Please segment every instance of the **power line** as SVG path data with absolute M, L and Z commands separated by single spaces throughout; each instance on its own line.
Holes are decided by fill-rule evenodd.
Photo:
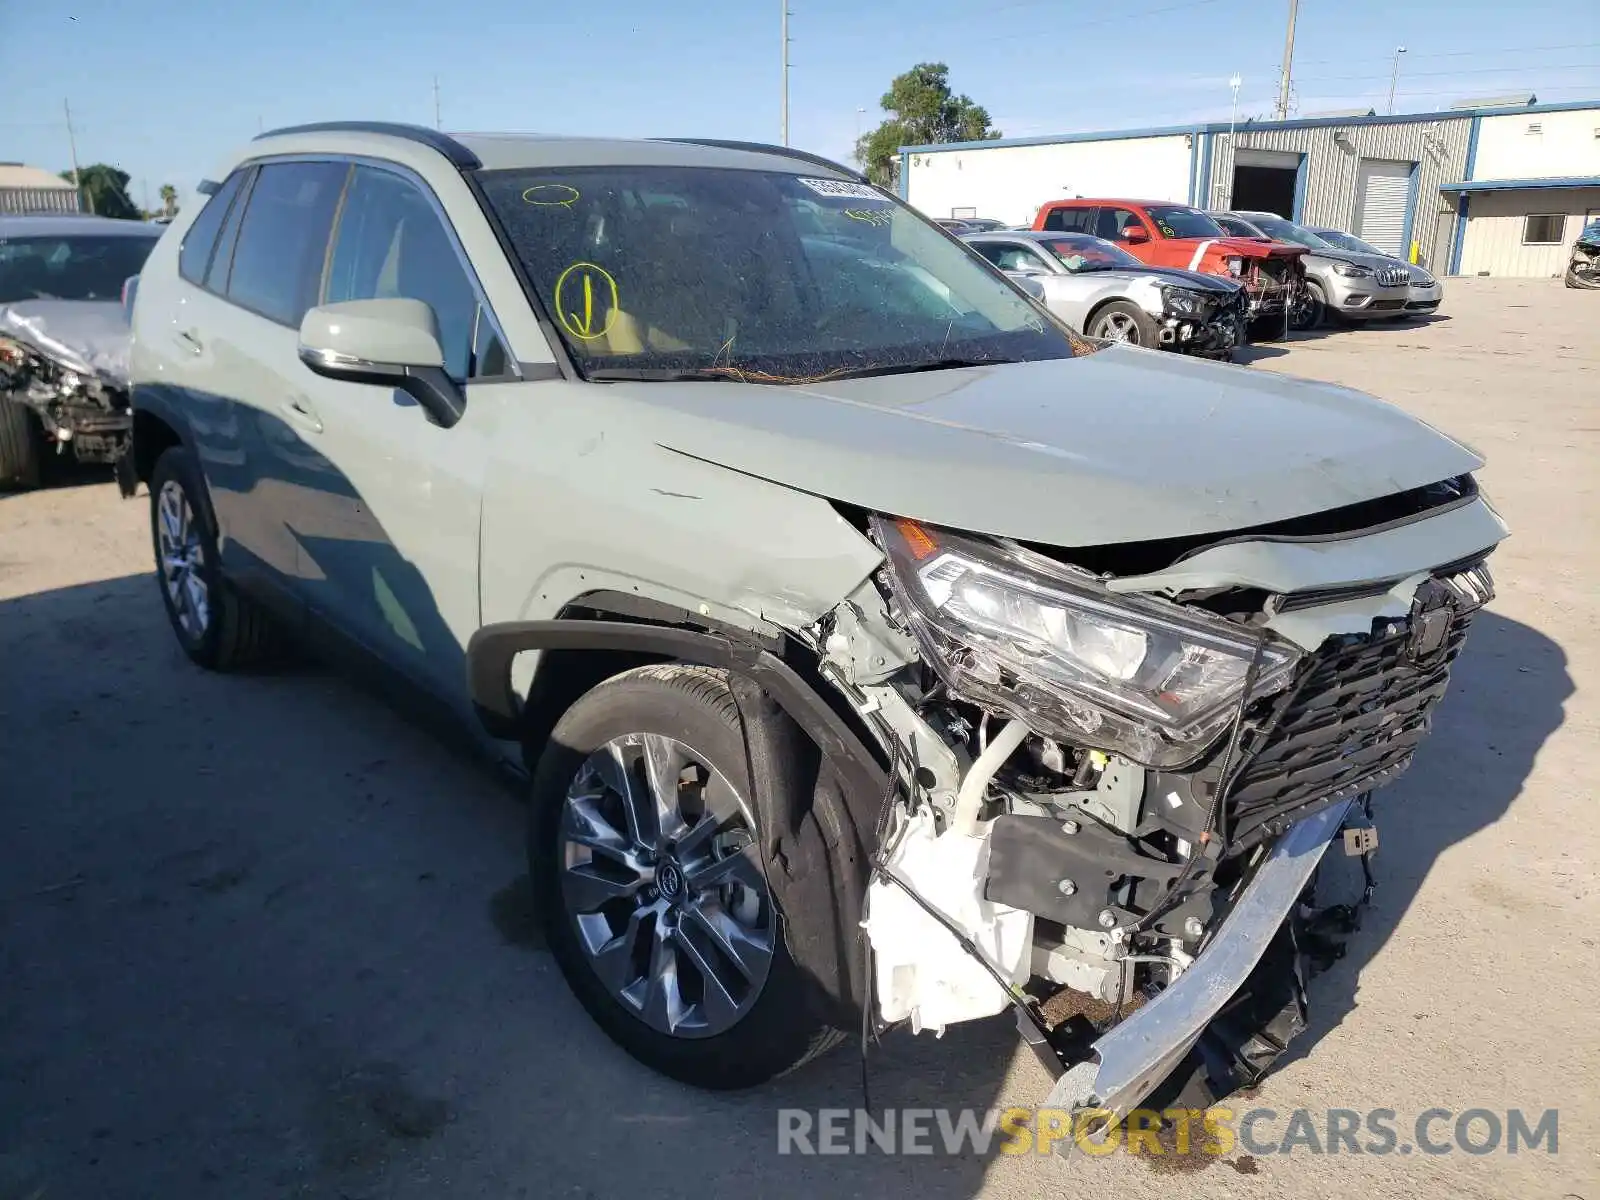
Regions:
M 1486 49 L 1412 53 L 1408 49 L 1408 58 L 1425 59 L 1453 57 L 1485 56 L 1542 52 L 1556 50 L 1590 49 L 1600 47 L 1600 42 L 1594 43 L 1565 43 L 1553 45 L 1522 47 L 1499 47 Z M 1318 65 L 1330 63 L 1346 63 L 1350 61 L 1350 54 L 1336 57 L 1301 61 L 1302 65 Z
M 1541 71 L 1560 71 L 1600 69 L 1600 63 L 1582 63 L 1576 64 L 1494 67 L 1437 71 L 1406 72 L 1406 78 L 1435 77 L 1451 77 L 1468 75 L 1518 72 L 1523 74 Z M 1325 81 L 1338 81 L 1384 79 L 1389 77 L 1388 71 L 1379 74 L 1323 75 L 1297 76 L 1300 80 Z
M 1072 21 L 1068 31 L 1075 33 L 1079 30 L 1112 24 L 1122 24 L 1142 18 L 1183 10 L 1190 10 L 1209 4 L 1221 3 L 1221 0 L 1191 0 L 1187 3 L 1173 4 L 1153 9 L 1120 14 L 1116 16 L 1088 21 Z M 963 39 L 961 45 L 965 47 L 1002 42 L 1016 42 L 1019 34 L 1011 33 L 981 38 Z M 988 11 L 992 13 L 1036 6 L 1054 2 L 1054 0 L 1013 0 Z

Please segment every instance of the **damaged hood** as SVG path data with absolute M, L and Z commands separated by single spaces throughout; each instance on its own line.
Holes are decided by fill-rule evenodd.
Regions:
M 117 301 L 31 300 L 0 306 L 0 334 L 24 343 L 63 366 L 121 387 L 128 386 L 131 330 Z
M 660 445 L 686 455 L 858 507 L 980 533 L 1070 547 L 1226 532 L 1348 505 L 1442 480 L 1482 466 L 1478 454 L 1390 405 L 1351 389 L 1115 344 L 1082 357 L 776 387 L 739 384 L 653 383 L 636 392 L 642 423 Z
M 1095 279 L 1124 279 L 1129 281 L 1141 277 L 1154 277 L 1158 283 L 1178 285 L 1192 290 L 1225 295 L 1236 294 L 1243 290 L 1241 285 L 1217 275 L 1171 267 L 1119 265 L 1114 267 L 1086 272 L 1079 272 L 1074 277 Z

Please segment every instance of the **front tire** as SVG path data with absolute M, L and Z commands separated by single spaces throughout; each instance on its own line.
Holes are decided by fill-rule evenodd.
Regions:
M 267 615 L 250 600 L 236 592 L 222 579 L 214 518 L 202 476 L 190 452 L 182 446 L 172 446 L 159 457 L 149 480 L 152 537 L 159 586 L 171 627 L 185 653 L 200 666 L 217 671 L 241 670 L 270 659 L 276 648 L 276 634 Z
M 1303 296 L 1293 309 L 1290 319 L 1290 328 L 1298 333 L 1317 329 L 1323 322 L 1327 309 L 1325 297 L 1320 285 L 1314 282 L 1308 282 Z
M 1154 348 L 1158 343 L 1158 333 L 1155 321 L 1142 309 L 1129 301 L 1113 301 L 1097 311 L 1089 323 L 1088 336 Z
M 7 396 L 0 396 L 0 490 L 30 490 L 40 486 L 42 479 L 42 436 L 31 413 L 26 407 Z
M 666 663 L 634 669 L 603 682 L 574 704 L 555 727 L 533 777 L 529 841 L 530 868 L 552 953 L 581 1004 L 608 1035 L 641 1063 L 682 1082 L 712 1090 L 754 1086 L 798 1067 L 840 1040 L 816 994 L 815 974 L 796 960 L 767 872 L 740 714 L 724 671 Z M 807 957 L 837 955 L 840 946 L 806 945 Z

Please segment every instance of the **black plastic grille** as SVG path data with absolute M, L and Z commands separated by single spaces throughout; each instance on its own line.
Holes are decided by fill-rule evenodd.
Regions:
M 1447 689 L 1450 667 L 1459 652 L 1471 621 L 1471 614 L 1444 603 L 1431 616 L 1444 623 L 1419 650 L 1416 628 L 1423 615 L 1392 622 L 1379 633 L 1330 639 L 1305 668 L 1294 686 L 1276 701 L 1257 746 L 1250 751 L 1230 790 L 1227 806 L 1230 849 L 1236 851 L 1275 834 L 1311 811 L 1386 783 L 1409 767 L 1415 748 L 1429 732 L 1433 710 Z

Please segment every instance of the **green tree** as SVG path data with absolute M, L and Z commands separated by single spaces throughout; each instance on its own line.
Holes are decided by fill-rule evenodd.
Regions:
M 97 215 L 125 219 L 141 219 L 141 211 L 130 199 L 127 189 L 130 178 L 128 174 L 112 166 L 101 163 L 82 167 L 77 173 L 79 190 L 87 208 Z M 61 171 L 61 177 L 69 181 L 73 180 L 73 171 Z
M 886 187 L 893 185 L 899 166 L 899 147 L 998 138 L 1001 132 L 990 128 L 989 112 L 965 95 L 953 95 L 948 80 L 948 67 L 942 63 L 921 63 L 892 81 L 889 91 L 883 95 L 879 103 L 888 116 L 877 128 L 862 136 L 856 145 L 856 158 L 874 182 Z
M 177 190 L 172 184 L 162 184 L 159 189 L 159 195 L 162 202 L 162 215 L 170 219 L 177 213 Z

